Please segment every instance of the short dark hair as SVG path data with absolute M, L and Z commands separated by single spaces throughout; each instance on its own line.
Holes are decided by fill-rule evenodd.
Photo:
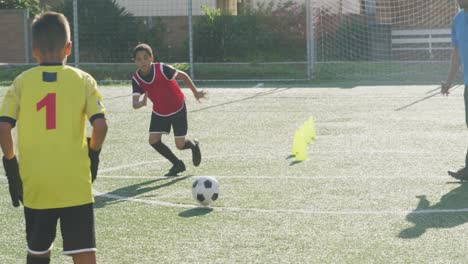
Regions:
M 38 48 L 42 54 L 47 54 L 59 52 L 63 49 L 70 40 L 70 27 L 67 18 L 63 14 L 54 12 L 46 12 L 41 15 L 36 17 L 32 24 L 32 43 L 34 48 Z
M 131 58 L 135 59 L 136 55 L 136 53 L 140 51 L 144 51 L 148 53 L 148 55 L 153 56 L 153 53 L 151 48 L 148 44 L 144 43 L 140 43 L 134 48 L 133 53 L 133 57 Z

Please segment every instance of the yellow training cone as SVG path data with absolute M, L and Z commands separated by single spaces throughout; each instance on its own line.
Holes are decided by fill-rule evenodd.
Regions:
M 294 137 L 292 148 L 292 152 L 291 150 L 292 155 L 296 155 L 299 152 L 301 136 L 299 130 L 296 130 L 294 136 Z
M 304 136 L 305 139 L 307 144 L 310 144 L 312 141 L 313 137 L 312 130 L 310 128 L 308 121 L 301 126 L 300 130 Z
M 295 154 L 296 158 L 296 160 L 301 161 L 303 161 L 307 159 L 307 144 L 305 136 L 300 129 L 298 132 L 297 149 L 297 153 Z
M 311 117 L 307 120 L 306 124 L 307 123 L 308 130 L 310 131 L 311 137 L 313 139 L 317 138 L 316 137 L 316 133 L 314 121 L 313 117 Z
M 297 155 L 297 154 L 301 149 L 302 147 L 307 145 L 306 140 L 304 133 L 305 132 L 301 129 L 297 129 L 295 133 L 292 148 L 292 155 Z

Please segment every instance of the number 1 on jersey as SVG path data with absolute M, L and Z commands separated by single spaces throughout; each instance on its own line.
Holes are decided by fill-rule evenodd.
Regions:
M 36 108 L 37 112 L 38 111 L 45 107 L 46 115 L 46 129 L 49 130 L 56 129 L 56 94 L 54 93 L 48 93 L 41 101 L 37 103 Z

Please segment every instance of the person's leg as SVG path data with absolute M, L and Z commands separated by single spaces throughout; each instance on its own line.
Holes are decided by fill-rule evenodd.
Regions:
M 27 257 L 27 264 L 49 264 L 50 262 L 50 251 L 49 253 L 41 255 L 36 255 L 28 254 Z
M 180 164 L 180 160 L 176 157 L 169 147 L 162 142 L 162 134 L 166 134 L 170 133 L 171 125 L 171 121 L 169 117 L 165 117 L 159 116 L 153 113 L 152 113 L 150 126 L 149 133 L 150 131 L 149 140 L 149 144 L 160 154 L 172 163 L 173 165 Z
M 186 140 L 185 136 L 175 136 L 174 138 L 176 147 L 180 150 L 191 149 L 193 146 L 193 142 L 190 140 Z
M 464 97 L 465 113 L 465 123 L 468 128 L 468 86 L 465 86 L 464 93 Z
M 199 146 L 199 142 L 196 140 L 191 140 L 186 138 L 187 133 L 188 129 L 187 112 L 185 105 L 182 110 L 174 116 L 172 121 L 172 125 L 174 129 L 174 134 L 176 147 L 180 150 L 191 149 L 192 151 L 192 159 L 194 166 L 199 166 L 201 159 L 201 152 Z
M 191 149 L 192 151 L 192 161 L 194 165 L 194 166 L 198 166 L 201 162 L 201 153 L 198 140 L 194 140 L 186 139 L 185 135 L 180 137 L 175 137 L 175 143 L 178 149 L 180 150 Z
M 149 142 L 150 144 L 157 152 L 170 161 L 173 165 L 179 163 L 180 160 L 178 159 L 168 146 L 161 141 L 161 134 L 151 133 L 149 137 Z
M 453 170 L 449 170 L 448 173 L 451 176 L 457 179 L 464 181 L 468 181 L 468 149 L 465 156 L 465 166 L 457 171 Z M 468 86 L 465 86 L 464 93 L 465 114 L 465 121 L 467 128 L 468 126 Z
M 71 256 L 75 264 L 96 264 L 96 246 L 95 231 L 94 214 L 93 203 L 82 205 L 58 209 L 60 210 L 60 223 L 63 240 L 63 254 Z
M 149 138 L 149 143 L 151 146 L 158 142 L 162 140 L 162 134 L 160 133 L 151 133 L 150 131 Z
M 465 112 L 465 121 L 467 128 L 468 126 L 468 86 L 465 86 L 464 92 L 464 96 Z M 465 168 L 467 168 L 468 166 L 468 150 L 467 150 L 465 158 Z
M 56 210 L 52 209 L 40 210 L 32 209 L 25 207 L 24 211 L 26 227 L 27 249 L 28 253 L 27 258 L 27 264 L 46 264 L 50 263 L 50 252 L 53 246 L 53 241 L 55 240 L 58 215 L 56 214 Z
M 73 260 L 74 264 L 95 264 L 96 262 L 96 256 L 95 252 L 82 252 L 84 253 L 79 253 L 72 255 Z

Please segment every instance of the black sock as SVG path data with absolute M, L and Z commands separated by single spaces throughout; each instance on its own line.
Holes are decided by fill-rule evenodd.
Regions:
M 45 257 L 33 256 L 28 254 L 27 257 L 27 264 L 49 264 L 50 262 L 50 257 Z
M 175 164 L 179 162 L 179 160 L 173 153 L 170 149 L 170 148 L 165 145 L 162 141 L 159 141 L 151 145 L 154 149 L 164 157 L 169 160 L 172 164 Z
M 184 150 L 187 149 L 192 149 L 194 146 L 195 148 L 195 144 L 192 140 L 186 139 L 185 144 L 183 148 Z

